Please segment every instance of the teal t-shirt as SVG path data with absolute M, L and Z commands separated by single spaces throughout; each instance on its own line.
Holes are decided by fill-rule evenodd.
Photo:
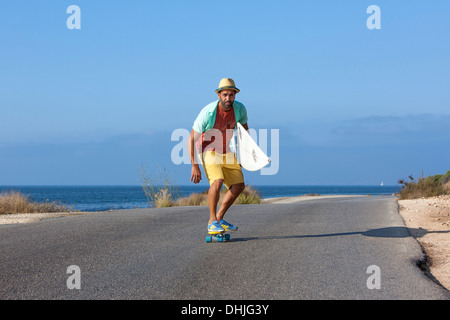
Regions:
M 216 100 L 206 106 L 201 110 L 194 123 L 192 129 L 197 132 L 202 133 L 207 131 L 213 128 L 215 123 L 217 108 L 219 101 L 220 100 Z M 245 106 L 241 103 L 235 100 L 233 106 L 236 122 L 240 122 L 242 125 L 246 124 L 248 120 Z

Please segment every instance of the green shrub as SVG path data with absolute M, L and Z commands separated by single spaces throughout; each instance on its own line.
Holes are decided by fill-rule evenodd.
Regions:
M 445 175 L 444 174 L 441 181 L 443 185 L 447 184 L 449 181 L 450 183 L 450 170 L 448 171 L 447 171 Z
M 450 170 L 444 175 L 440 174 L 432 176 L 424 177 L 419 178 L 417 181 L 411 176 L 408 177 L 409 180 L 405 180 L 401 179 L 397 182 L 403 186 L 399 194 L 399 200 L 410 199 L 425 198 L 448 194 L 449 190 L 446 185 L 448 180 L 446 180 L 450 175 Z

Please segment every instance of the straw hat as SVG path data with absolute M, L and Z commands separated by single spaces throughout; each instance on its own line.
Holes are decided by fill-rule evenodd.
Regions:
M 216 93 L 218 93 L 223 90 L 235 90 L 237 94 L 240 91 L 237 87 L 236 89 L 235 82 L 230 78 L 224 78 L 220 81 L 218 89 L 215 90 Z

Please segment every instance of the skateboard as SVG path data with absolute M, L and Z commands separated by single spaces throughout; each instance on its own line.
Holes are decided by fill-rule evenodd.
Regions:
M 206 237 L 206 241 L 207 243 L 212 242 L 225 242 L 230 240 L 230 234 L 225 234 L 225 231 L 217 234 L 211 234 L 207 236 Z

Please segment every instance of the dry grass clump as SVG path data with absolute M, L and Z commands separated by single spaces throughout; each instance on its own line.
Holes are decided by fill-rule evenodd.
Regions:
M 73 210 L 64 205 L 60 203 L 54 202 L 50 202 L 40 203 L 31 201 L 27 196 L 16 191 L 9 191 L 0 193 L 0 214 L 6 214 L 29 213 L 44 213 L 65 212 L 69 212 Z
M 190 206 L 208 206 L 208 190 L 201 193 L 193 193 L 187 197 L 179 197 L 179 190 L 172 179 L 170 177 L 166 169 L 161 169 L 158 165 L 159 173 L 155 178 L 148 172 L 144 165 L 141 165 L 140 170 L 140 174 L 142 181 L 142 188 L 147 199 L 149 207 L 157 207 Z M 251 186 L 247 186 L 235 201 L 235 204 L 258 204 L 262 202 L 259 192 Z M 222 199 L 227 190 L 224 188 L 220 195 L 219 204 L 221 204 Z
M 182 197 L 175 200 L 169 189 L 163 188 L 156 193 L 153 198 L 153 203 L 154 207 L 161 207 L 184 206 L 208 206 L 208 190 L 201 193 L 193 193 L 187 197 Z M 244 190 L 238 197 L 233 204 L 261 204 L 261 197 L 258 191 L 251 186 L 247 186 Z M 220 195 L 219 206 L 222 202 L 223 197 L 227 191 L 225 188 Z
M 163 188 L 156 192 L 153 197 L 153 202 L 154 206 L 158 208 L 163 207 L 170 207 L 174 206 L 176 202 L 173 199 L 173 194 L 171 193 L 169 189 Z
M 447 194 L 449 194 L 450 196 L 450 181 L 444 184 L 444 189 L 446 190 Z
M 208 190 L 201 193 L 193 193 L 187 197 L 181 198 L 176 201 L 176 205 L 183 206 L 208 206 Z M 245 188 L 235 201 L 234 204 L 261 204 L 261 197 L 259 192 L 251 186 L 246 186 Z M 224 196 L 227 191 L 228 190 L 224 188 L 221 192 L 218 205 L 220 205 Z
M 207 206 L 208 204 L 208 190 L 205 191 L 201 193 L 193 193 L 189 196 L 180 198 L 176 201 L 176 205 L 179 206 Z
M 161 169 L 158 165 L 159 172 L 156 178 L 152 177 L 151 173 L 147 173 L 147 170 L 144 165 L 141 165 L 140 170 L 140 174 L 142 181 L 142 189 L 147 199 L 148 205 L 150 207 L 173 207 L 176 203 L 175 199 L 177 198 L 178 194 L 178 189 L 175 184 L 170 177 L 166 169 Z
M 235 204 L 259 204 L 262 202 L 260 192 L 251 186 L 246 186 L 242 193 L 241 193 L 237 199 L 236 198 Z

